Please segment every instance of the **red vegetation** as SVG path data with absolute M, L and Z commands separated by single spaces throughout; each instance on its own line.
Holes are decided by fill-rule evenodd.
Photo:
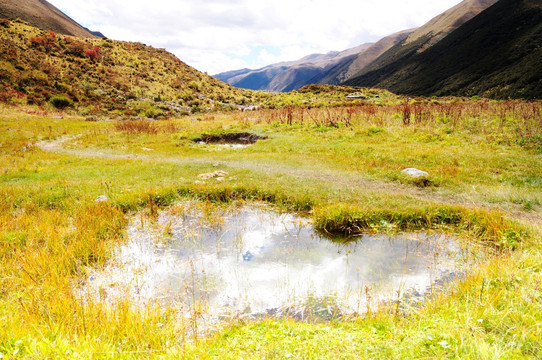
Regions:
M 55 48 L 57 37 L 56 38 L 56 33 L 52 31 L 43 34 L 39 36 L 34 36 L 30 38 L 31 44 L 31 46 L 35 48 L 42 49 L 47 52 L 49 52 Z
M 85 57 L 89 58 L 92 60 L 99 60 L 103 57 L 102 56 L 100 52 L 100 48 L 96 46 L 96 47 L 89 49 L 88 48 L 85 52 Z

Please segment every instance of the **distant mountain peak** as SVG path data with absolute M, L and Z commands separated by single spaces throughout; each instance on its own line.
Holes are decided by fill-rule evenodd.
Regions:
M 310 80 L 334 66 L 342 60 L 370 47 L 373 43 L 368 43 L 343 51 L 333 51 L 323 54 L 310 54 L 298 60 L 278 63 L 269 65 L 259 69 L 252 70 L 246 69 L 236 70 L 225 72 L 215 75 L 219 79 L 229 83 L 234 86 L 244 88 L 256 90 L 281 91 L 287 91 L 299 89 L 303 86 L 311 83 Z
M 325 54 L 310 54 L 296 61 L 285 62 L 269 65 L 257 70 L 236 70 L 214 75 L 216 77 L 237 87 L 259 90 L 282 91 L 294 90 L 309 84 L 339 84 L 364 73 L 378 69 L 403 57 L 422 52 L 445 37 L 451 32 L 497 1 L 498 0 L 465 0 L 459 4 L 432 19 L 425 25 L 417 29 L 405 30 L 388 36 L 375 43 L 368 43 L 343 51 L 332 51 Z
M 74 36 L 91 38 L 96 37 L 105 37 L 100 33 L 94 33 L 79 24 L 48 2 L 44 0 L 0 0 L 0 18 L 4 18 L 10 20 L 20 19 L 26 21 L 31 25 L 43 30 L 51 30 L 61 34 Z

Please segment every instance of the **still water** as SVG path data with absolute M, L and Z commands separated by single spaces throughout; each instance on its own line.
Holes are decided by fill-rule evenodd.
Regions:
M 207 209 L 184 203 L 162 212 L 152 221 L 142 216 L 134 216 L 128 229 L 129 240 L 121 246 L 105 268 L 92 271 L 82 291 L 88 296 L 111 302 L 128 298 L 134 304 L 166 304 L 188 313 L 196 307 L 210 317 L 217 319 L 232 316 L 292 315 L 303 318 L 311 313 L 327 318 L 337 315 L 362 313 L 384 300 L 421 299 L 436 287 L 462 274 L 464 256 L 456 240 L 441 234 L 364 235 L 347 242 L 332 241 L 313 230 L 308 219 L 290 214 L 282 214 L 259 207 L 244 207 L 226 210 L 215 208 Z

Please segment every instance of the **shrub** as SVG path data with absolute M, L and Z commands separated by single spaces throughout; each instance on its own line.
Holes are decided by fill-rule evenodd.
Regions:
M 74 105 L 73 104 L 72 100 L 67 97 L 63 95 L 54 95 L 49 101 L 55 108 L 60 109 L 64 109 L 68 107 L 72 107 Z
M 92 60 L 97 60 L 101 59 L 102 55 L 100 53 L 100 48 L 98 47 L 94 47 L 94 48 L 86 50 L 85 53 L 85 57 L 89 58 Z
M 36 48 L 41 48 L 45 51 L 48 52 L 54 49 L 57 40 L 56 33 L 52 31 L 47 32 L 49 33 L 45 33 L 39 36 L 34 36 L 30 38 L 31 46 L 31 47 Z
M 75 41 L 77 42 L 70 42 L 67 46 L 66 50 L 65 51 L 66 54 L 75 56 L 79 57 L 83 57 L 85 54 L 84 48 L 84 44 L 81 42 Z
M 158 130 L 154 123 L 150 121 L 146 120 L 129 120 L 125 121 L 120 121 L 115 124 L 116 130 L 121 131 L 132 134 L 139 134 L 143 133 L 152 134 L 157 134 Z

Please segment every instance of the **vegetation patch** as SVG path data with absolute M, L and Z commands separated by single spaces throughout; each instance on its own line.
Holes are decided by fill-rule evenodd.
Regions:
M 457 206 L 438 206 L 419 209 L 388 210 L 368 209 L 358 209 L 346 206 L 337 206 L 318 211 L 315 220 L 315 226 L 324 232 L 349 236 L 366 232 L 407 231 L 446 228 L 467 234 L 470 238 L 480 240 L 498 248 L 516 249 L 521 242 L 530 238 L 528 230 L 516 222 L 508 220 L 498 213 L 479 210 L 474 210 Z
M 56 95 L 52 97 L 49 101 L 55 108 L 60 109 L 65 109 L 73 106 L 73 101 L 66 96 L 60 95 Z

